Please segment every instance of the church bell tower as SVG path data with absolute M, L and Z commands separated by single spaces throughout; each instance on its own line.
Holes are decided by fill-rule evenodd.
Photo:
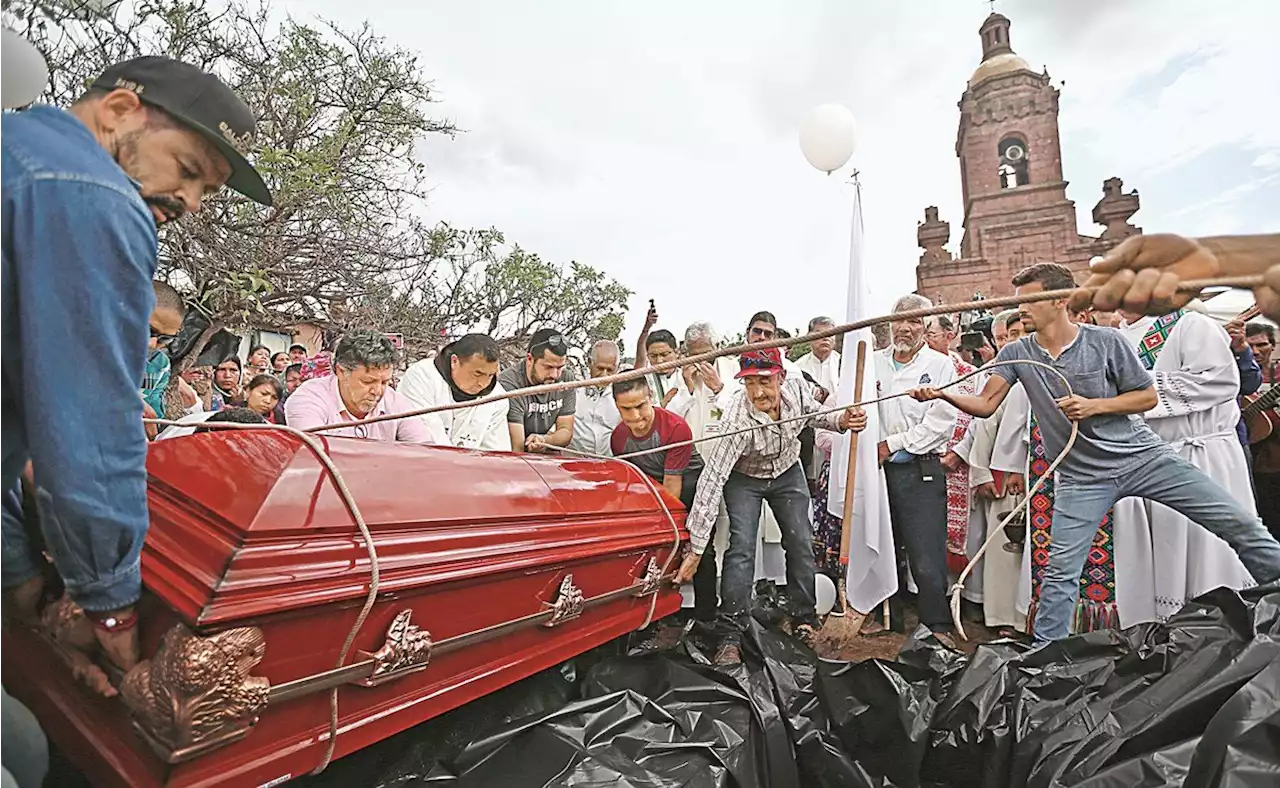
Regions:
M 1012 50 L 1009 19 L 993 12 L 979 29 L 984 57 L 970 79 L 959 104 L 961 112 L 955 149 L 960 162 L 965 215 L 961 257 L 1005 258 L 1018 252 L 1004 243 L 1017 224 L 1020 235 L 1032 222 L 1054 250 L 1063 249 L 1078 242 L 1074 205 L 1066 196 L 1058 128 L 1059 91 L 1051 85 L 1047 72 L 1037 73 Z
M 951 229 L 936 207 L 927 208 L 916 235 L 923 252 L 917 270 L 917 291 L 935 300 L 964 303 L 976 297 L 1011 294 L 1010 278 L 1020 269 L 1037 262 L 1059 262 L 1083 273 L 1088 260 L 1139 229 L 1126 222 L 1138 208 L 1137 192 L 1124 193 L 1119 178 L 1108 180 L 1102 201 L 1094 208 L 1094 219 L 1108 228 L 1100 239 L 1078 234 L 1075 204 L 1067 198 L 1058 127 L 1059 91 L 1051 83 L 1047 70 L 1035 71 L 1012 48 L 1009 19 L 994 12 L 978 28 L 983 57 L 969 79 L 959 103 L 960 114 L 955 149 L 959 161 L 964 214 L 959 258 L 946 251 Z

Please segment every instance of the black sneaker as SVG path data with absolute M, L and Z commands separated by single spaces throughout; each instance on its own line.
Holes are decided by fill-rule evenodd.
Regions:
M 829 614 L 830 615 L 836 617 L 843 617 L 846 613 L 844 605 L 838 593 L 833 606 L 833 607 Z
M 659 632 L 657 626 L 651 626 L 645 630 L 638 632 L 633 635 L 633 640 L 628 651 L 628 656 L 636 656 L 644 654 L 656 652 L 660 650 Z

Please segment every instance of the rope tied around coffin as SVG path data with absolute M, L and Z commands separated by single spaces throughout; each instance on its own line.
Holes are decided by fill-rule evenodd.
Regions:
M 265 429 L 296 435 L 315 455 L 332 481 L 364 540 L 370 563 L 369 589 L 363 605 L 344 642 L 336 667 L 344 667 L 354 642 L 375 604 L 379 587 L 379 562 L 372 535 L 355 499 L 339 470 L 314 433 L 471 407 L 515 397 L 555 392 L 590 386 L 604 386 L 752 350 L 782 348 L 844 334 L 878 324 L 952 313 L 962 311 L 961 306 L 945 304 L 857 321 L 797 337 L 728 347 L 601 378 L 548 384 L 495 394 L 462 403 L 451 403 L 348 422 L 335 423 L 302 430 L 285 425 L 218 422 L 201 424 L 206 429 Z M 1023 510 L 1072 449 L 1078 434 L 1078 422 L 1072 422 L 1070 437 L 1047 471 L 1026 493 L 1021 504 L 1009 513 L 968 563 L 950 592 L 953 620 L 961 637 L 966 638 L 959 613 L 960 594 L 965 580 L 1004 526 Z M 985 309 L 1069 298 L 1076 290 L 1058 290 L 983 300 L 982 305 Z M 1211 287 L 1233 287 L 1250 288 L 1262 285 L 1261 276 L 1192 280 L 1179 285 L 1178 292 L 1196 292 Z M 325 754 L 311 774 L 319 774 L 327 768 L 335 752 L 338 729 L 338 688 L 330 690 L 330 713 Z M 641 472 L 673 529 L 675 545 L 664 566 L 662 577 L 666 575 L 679 550 L 679 530 L 674 517 L 654 482 Z M 742 429 L 607 459 L 623 459 L 773 426 L 786 422 L 774 421 Z M 1069 381 L 1054 367 L 1032 360 L 1013 360 L 991 363 L 940 388 L 947 389 L 994 366 L 1021 364 L 1045 368 L 1060 378 L 1072 396 Z M 855 407 L 864 407 L 908 394 L 901 393 L 827 409 L 784 420 L 788 422 Z M 189 427 L 189 423 L 164 419 L 142 419 L 146 425 Z M 644 627 L 651 622 L 657 599 L 654 593 Z

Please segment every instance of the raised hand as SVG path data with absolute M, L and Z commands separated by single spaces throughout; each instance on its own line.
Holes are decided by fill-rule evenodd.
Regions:
M 1091 306 L 1105 312 L 1121 308 L 1129 311 L 1159 316 L 1183 306 L 1195 297 L 1196 293 L 1179 293 L 1176 289 L 1182 281 L 1215 277 L 1221 275 L 1221 264 L 1213 252 L 1195 240 L 1171 234 L 1134 235 L 1091 264 L 1091 274 L 1083 288 L 1098 288 L 1094 294 L 1085 289 L 1077 291 L 1070 301 L 1069 308 L 1076 311 Z

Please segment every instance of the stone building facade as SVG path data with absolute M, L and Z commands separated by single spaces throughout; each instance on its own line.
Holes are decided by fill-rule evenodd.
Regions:
M 1078 234 L 1075 203 L 1066 196 L 1058 124 L 1059 92 L 1051 83 L 1047 72 L 1037 73 L 1011 49 L 1009 19 L 993 12 L 979 29 L 984 55 L 961 98 L 956 153 L 960 161 L 961 187 L 965 214 L 958 258 L 947 250 L 951 225 L 940 217 L 937 207 L 926 208 L 924 221 L 918 224 L 917 239 L 923 251 L 917 270 L 917 291 L 936 302 L 963 303 L 978 298 L 1012 294 L 1011 277 L 1020 269 L 1035 262 L 1060 262 L 1079 272 L 1087 270 L 1088 260 L 1141 230 L 1128 222 L 1140 207 L 1137 190 L 1126 193 L 1119 177 L 1104 181 L 1102 198 L 1093 209 L 1093 220 L 1105 228 L 1099 238 Z

